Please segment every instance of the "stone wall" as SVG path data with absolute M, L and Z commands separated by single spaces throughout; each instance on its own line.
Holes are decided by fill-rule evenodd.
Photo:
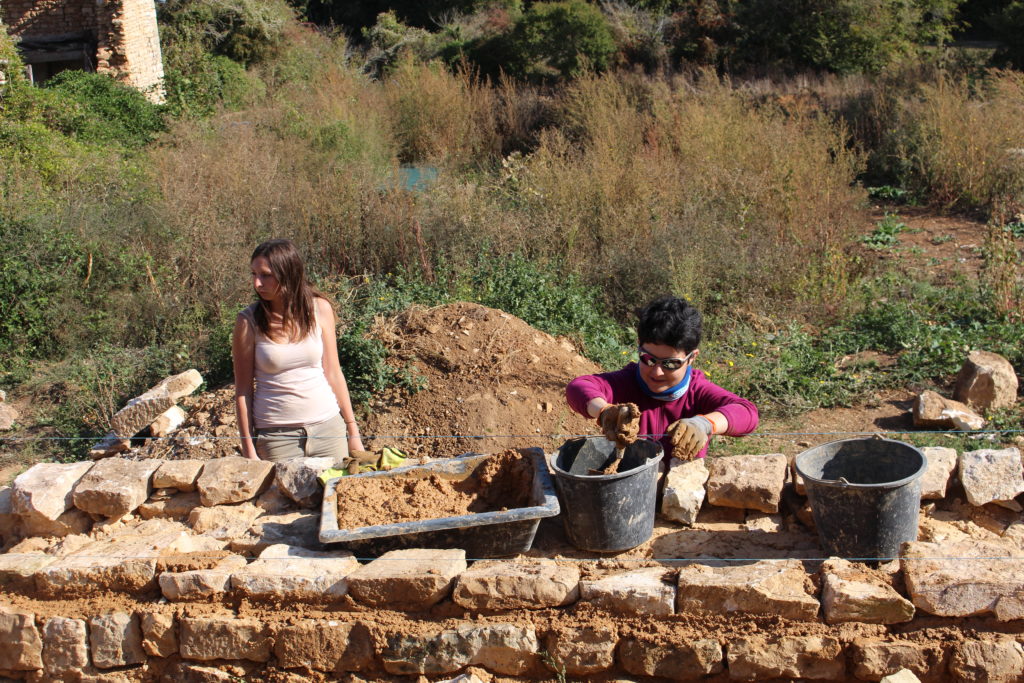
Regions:
M 326 465 L 315 461 L 278 464 L 229 457 L 205 462 L 107 459 L 94 463 L 38 464 L 0 491 L 0 588 L 0 676 L 38 680 L 224 680 L 356 675 L 374 681 L 421 675 L 433 680 L 498 676 L 528 680 L 644 676 L 667 680 L 877 680 L 906 668 L 925 681 L 1019 680 L 1024 673 L 1022 526 L 1011 487 L 976 505 L 963 500 L 994 484 L 974 480 L 977 465 L 1021 473 L 1020 451 L 1013 449 L 962 452 L 933 449 L 918 541 L 904 547 L 904 560 L 877 568 L 842 560 L 750 559 L 654 559 L 642 555 L 526 557 L 475 561 L 459 549 L 408 549 L 365 560 L 319 546 L 315 475 Z M 746 522 L 732 526 L 671 526 L 670 534 L 697 534 L 711 549 L 715 534 L 777 535 L 782 551 L 790 541 L 778 528 L 791 524 L 802 499 L 784 458 L 768 455 L 718 458 L 702 482 L 712 508 L 737 510 Z M 763 465 L 752 479 L 752 463 Z
M 51 40 L 85 33 L 96 48 L 91 63 L 97 72 L 108 73 L 141 90 L 155 101 L 163 101 L 162 83 L 163 70 L 154 0 L 0 0 L 0 10 L 11 34 L 23 40 Z M 26 61 L 33 61 L 30 54 Z

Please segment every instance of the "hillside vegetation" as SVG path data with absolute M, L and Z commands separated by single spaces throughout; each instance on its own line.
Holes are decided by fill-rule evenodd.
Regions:
M 170 0 L 161 6 L 168 103 L 158 106 L 102 74 L 65 73 L 37 89 L 22 81 L 10 38 L 0 34 L 0 54 L 10 78 L 0 97 L 0 386 L 34 405 L 33 418 L 16 435 L 71 438 L 0 443 L 4 451 L 78 458 L 124 400 L 169 372 L 197 366 L 212 385 L 230 380 L 229 334 L 236 311 L 251 298 L 247 260 L 256 242 L 285 235 L 300 243 L 317 282 L 339 305 L 342 363 L 359 402 L 394 384 L 412 392 L 422 385 L 412 373 L 387 363 L 387 349 L 368 333 L 374 317 L 392 315 L 411 304 L 471 300 L 508 311 L 549 332 L 570 336 L 588 356 L 612 368 L 633 352 L 628 327 L 635 306 L 669 291 L 693 299 L 707 315 L 705 366 L 717 380 L 778 413 L 851 403 L 888 386 L 943 383 L 971 346 L 996 351 L 1024 367 L 1020 250 L 1024 232 L 1024 78 L 1011 45 L 982 56 L 944 46 L 957 25 L 954 0 L 806 2 L 537 2 L 311 3 L 297 9 L 280 1 Z M 989 224 L 981 277 L 950 284 L 908 280 L 863 257 L 865 240 L 886 249 L 885 230 L 871 237 L 868 202 L 885 199 L 980 216 Z M 898 358 L 885 372 L 839 373 L 835 360 L 870 348 Z M 339 22 L 347 31 L 316 27 L 299 19 Z M 1004 414 L 994 424 L 1019 426 L 1020 414 Z M 422 171 L 423 184 L 409 187 L 408 168 Z

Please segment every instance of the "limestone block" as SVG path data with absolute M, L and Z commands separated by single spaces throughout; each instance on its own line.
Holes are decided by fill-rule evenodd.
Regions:
M 650 643 L 634 638 L 628 638 L 621 641 L 618 658 L 623 669 L 634 675 L 655 676 L 679 680 L 698 680 L 709 674 L 715 674 L 723 671 L 723 650 L 718 641 L 713 639 L 701 639 L 688 642 Z
M 166 658 L 178 653 L 178 641 L 175 620 L 173 615 L 159 612 L 146 612 L 141 615 L 140 623 L 142 632 L 142 646 L 144 651 L 151 656 Z
M 921 683 L 921 681 L 914 673 L 907 669 L 902 669 L 895 673 L 884 677 L 880 681 L 880 683 Z
M 1020 452 L 1016 447 L 1005 449 L 983 449 L 961 453 L 959 461 L 959 475 L 969 502 L 973 505 L 980 506 L 992 502 L 996 502 L 1020 513 L 1022 507 L 1013 499 L 1024 491 L 1024 474 L 1021 461 Z
M 667 519 L 689 525 L 693 524 L 705 498 L 705 485 L 710 474 L 702 457 L 691 461 L 683 461 L 672 457 L 665 481 L 661 510 L 661 514 Z
M 319 539 L 320 514 L 305 512 L 293 512 L 279 515 L 266 514 L 256 519 L 246 532 L 231 539 L 230 546 L 233 551 L 248 554 L 258 554 L 271 545 L 287 545 L 319 550 L 321 546 Z
M 247 559 L 238 555 L 231 555 L 218 562 L 213 568 L 163 573 L 159 576 L 159 586 L 164 597 L 172 601 L 189 601 L 204 600 L 221 595 L 230 589 L 232 574 L 244 568 L 247 564 Z
M 707 486 L 708 501 L 713 505 L 736 508 L 752 509 L 777 514 L 788 467 L 786 456 L 781 454 L 769 454 L 767 455 L 743 455 L 715 458 L 709 463 L 710 473 Z
M 513 562 L 505 561 L 478 561 L 458 577 L 452 596 L 454 602 L 468 609 L 534 609 L 561 606 L 575 602 L 579 595 L 580 570 L 574 566 L 560 566 L 553 560 L 542 558 L 519 558 Z
M 848 561 L 833 558 L 823 564 L 820 571 L 823 579 L 822 604 L 827 623 L 856 622 L 883 624 L 902 623 L 913 619 L 915 611 L 913 604 L 904 598 L 881 579 L 864 571 Z
M 799 560 L 791 559 L 780 561 L 761 561 L 753 564 L 716 567 L 697 565 L 682 567 L 679 573 L 676 608 L 679 613 L 697 611 L 723 613 L 740 612 L 775 615 L 790 619 L 809 621 L 816 620 L 820 603 L 815 599 L 813 583 Z
M 93 664 L 97 668 L 105 669 L 129 665 L 140 664 L 146 661 L 146 655 L 142 647 L 142 633 L 138 618 L 133 615 L 125 613 L 112 613 L 91 617 L 89 621 L 89 640 Z
M 533 668 L 538 660 L 539 644 L 533 627 L 522 627 L 511 624 L 492 624 L 484 626 L 462 626 L 427 638 L 403 636 L 394 636 L 381 655 L 385 670 L 394 674 L 437 674 L 452 673 L 466 666 L 475 664 L 495 673 L 509 675 L 521 675 Z
M 260 620 L 229 615 L 210 617 L 180 617 L 179 622 L 179 651 L 182 658 L 200 661 L 209 661 L 222 659 L 233 660 L 248 660 L 256 662 L 266 662 L 271 656 L 271 640 L 268 636 L 265 625 Z
M 210 506 L 247 501 L 255 497 L 269 484 L 274 465 L 272 462 L 238 457 L 227 457 L 207 461 L 197 481 L 197 485 L 203 505 Z
M 2 486 L 0 489 L 0 546 L 13 540 L 17 534 L 17 527 L 19 520 L 18 515 L 14 512 L 12 498 L 12 490 L 10 486 Z
M 181 407 L 174 405 L 156 417 L 149 426 L 149 433 L 151 438 L 164 438 L 173 432 L 185 421 L 187 416 L 185 412 Z
M 155 488 L 175 488 L 183 492 L 191 492 L 196 490 L 196 482 L 203 468 L 203 460 L 168 460 L 163 462 L 154 474 L 152 483 Z
M 270 485 L 270 486 L 257 497 L 256 504 L 268 514 L 273 515 L 282 514 L 286 512 L 294 511 L 295 503 L 283 493 L 275 480 Z
M 97 462 L 78 482 L 73 491 L 73 500 L 75 507 L 85 512 L 110 518 L 119 518 L 133 511 L 148 498 L 151 488 L 151 476 L 163 461 L 150 459 L 136 461 L 117 458 L 109 458 Z
M 560 627 L 550 630 L 547 639 L 547 650 L 551 657 L 544 663 L 556 673 L 562 673 L 568 676 L 586 676 L 613 668 L 616 648 L 618 644 L 618 635 L 614 626 L 597 625 L 585 627 Z
M 1002 621 L 1024 618 L 1024 553 L 1014 545 L 966 538 L 941 543 L 915 542 L 905 544 L 901 563 L 910 597 L 918 609 L 937 616 L 962 617 L 991 613 Z M 955 563 L 941 558 L 959 558 Z
M 35 614 L 6 610 L 0 605 L 0 641 L 3 645 L 0 649 L 0 670 L 15 671 L 32 671 L 42 669 L 42 641 L 35 623 Z
M 275 465 L 275 481 L 283 493 L 293 501 L 303 507 L 316 507 L 322 500 L 323 489 L 317 479 L 322 472 L 335 466 L 335 459 L 330 457 L 308 458 L 304 457 Z
M 954 646 L 949 666 L 949 672 L 963 681 L 980 681 L 999 682 L 1020 681 L 1024 676 L 1024 647 L 1014 639 L 1001 638 L 996 640 L 969 640 L 958 642 Z
M 951 448 L 939 447 L 925 447 L 921 449 L 927 460 L 927 469 L 921 480 L 921 499 L 941 499 L 945 498 L 949 483 L 958 461 L 957 451 Z
M 366 626 L 358 622 L 345 622 L 330 620 L 305 620 L 296 624 L 279 627 L 274 634 L 274 654 L 281 668 L 309 668 L 317 671 L 338 673 L 365 670 L 371 667 L 374 653 L 372 638 Z
M 338 599 L 348 592 L 346 577 L 360 566 L 352 553 L 345 551 L 319 552 L 286 545 L 274 545 L 265 549 L 257 560 L 232 575 L 231 584 L 236 591 L 250 598 L 283 600 Z
M 965 431 L 982 429 L 986 421 L 968 406 L 955 400 L 945 398 L 933 391 L 926 390 L 916 397 L 912 410 L 912 416 L 915 427 L 938 429 L 953 429 Z
M 131 450 L 131 443 L 130 439 L 120 437 L 112 431 L 103 437 L 100 441 L 91 446 L 89 453 L 90 457 L 95 460 L 121 453 L 127 452 Z
M 856 678 L 867 681 L 879 681 L 883 676 L 902 670 L 909 670 L 916 674 L 923 683 L 936 683 L 945 679 L 949 655 L 940 644 L 933 645 L 906 641 L 891 642 L 861 641 L 854 644 L 852 650 L 852 661 Z
M 51 676 L 57 677 L 83 669 L 89 665 L 89 656 L 87 640 L 88 636 L 87 626 L 85 620 L 60 617 L 51 617 L 44 622 L 42 635 L 44 671 Z
M 53 563 L 57 558 L 50 555 L 39 553 L 9 553 L 0 555 L 0 587 L 4 590 L 25 590 L 34 587 L 36 573 Z
M 172 554 L 188 543 L 188 536 L 182 525 L 164 520 L 148 520 L 128 533 L 93 542 L 59 559 L 36 573 L 36 587 L 46 595 L 87 593 L 105 590 L 136 592 L 148 589 L 154 584 L 157 560 L 163 555 Z
M 38 518 L 53 521 L 72 508 L 72 490 L 84 474 L 94 465 L 90 462 L 68 463 L 70 464 L 40 463 L 35 465 L 14 480 L 12 488 L 12 507 L 14 512 L 26 519 Z
M 91 517 L 80 510 L 73 508 L 59 515 L 55 521 L 39 516 L 20 516 L 20 527 L 22 535 L 26 537 L 48 537 L 63 538 L 71 535 L 88 533 L 93 526 Z
M 195 533 L 208 535 L 218 539 L 229 541 L 245 534 L 262 511 L 255 505 L 249 502 L 231 505 L 218 505 L 214 507 L 198 507 L 189 512 L 188 523 Z
M 663 568 L 646 568 L 593 579 L 580 581 L 580 598 L 591 603 L 597 607 L 613 614 L 664 616 L 674 614 L 676 593 L 675 586 L 668 581 L 671 571 Z
M 971 351 L 955 379 L 953 398 L 983 412 L 993 411 L 1014 405 L 1017 399 L 1018 379 L 1013 367 L 1007 359 L 997 354 L 984 351 Z
M 779 533 L 785 530 L 785 527 L 782 516 L 778 514 L 772 514 L 752 511 L 746 515 L 744 525 L 748 531 L 768 533 Z
M 202 378 L 199 372 L 193 369 L 183 373 L 166 378 L 143 394 L 130 400 L 111 420 L 112 431 L 122 438 L 129 438 L 148 426 L 162 414 L 174 406 L 179 399 L 192 393 L 202 384 Z
M 752 681 L 779 678 L 793 678 L 823 680 L 846 680 L 845 659 L 841 642 L 834 637 L 804 636 L 762 636 L 733 639 L 728 646 L 727 660 L 730 678 Z
M 407 549 L 387 552 L 371 562 L 355 570 L 348 576 L 349 592 L 357 602 L 367 606 L 412 611 L 425 609 L 447 597 L 456 578 L 467 569 L 464 549 Z
M 179 493 L 163 500 L 146 502 L 139 506 L 136 514 L 143 519 L 163 519 L 186 520 L 194 509 L 198 509 L 201 505 L 198 492 Z
M 11 405 L 7 403 L 0 403 L 0 431 L 12 430 L 20 416 L 18 411 Z

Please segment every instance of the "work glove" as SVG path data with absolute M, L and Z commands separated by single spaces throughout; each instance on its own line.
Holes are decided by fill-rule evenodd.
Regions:
M 696 416 L 678 420 L 669 426 L 668 433 L 673 449 L 673 457 L 686 461 L 694 459 L 701 450 L 707 443 L 709 438 L 713 431 L 712 422 L 703 416 Z
M 598 425 L 607 439 L 616 443 L 617 448 L 624 448 L 630 445 L 637 439 L 639 432 L 640 410 L 635 404 L 631 403 L 611 404 L 602 409 L 597 418 Z

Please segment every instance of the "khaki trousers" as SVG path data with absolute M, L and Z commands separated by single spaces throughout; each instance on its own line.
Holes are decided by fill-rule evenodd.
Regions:
M 340 414 L 321 422 L 300 427 L 275 427 L 256 430 L 255 449 L 261 459 L 276 462 L 284 462 L 301 457 L 332 457 L 338 465 L 348 457 L 347 430 L 343 420 Z

